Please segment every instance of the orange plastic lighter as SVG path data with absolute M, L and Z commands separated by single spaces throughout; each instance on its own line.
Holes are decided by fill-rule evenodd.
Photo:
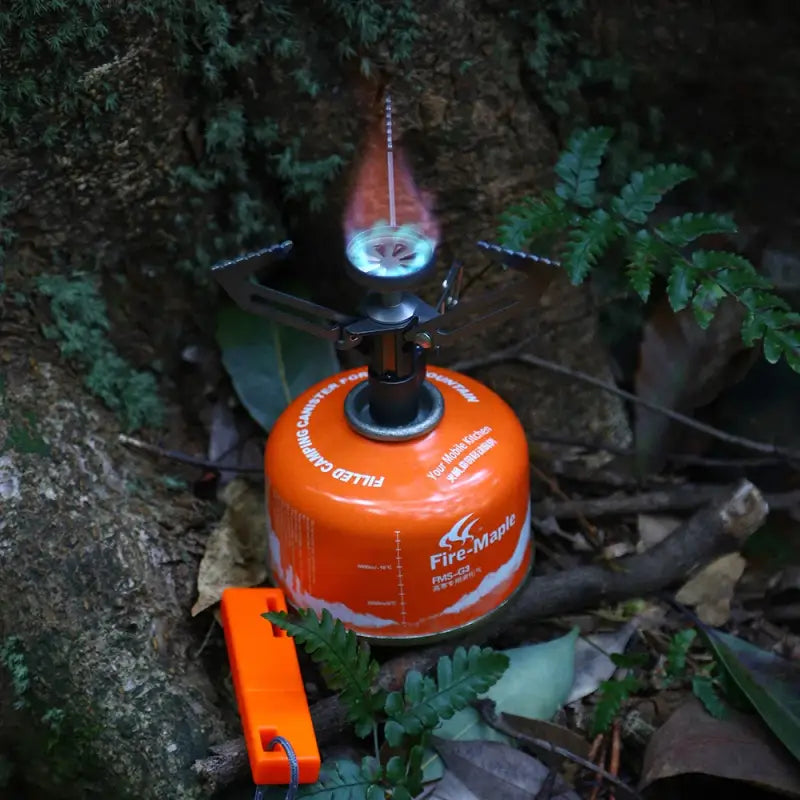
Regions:
M 267 749 L 276 735 L 288 740 L 299 763 L 299 783 L 314 783 L 319 777 L 320 757 L 293 638 L 261 616 L 265 611 L 287 611 L 286 602 L 282 590 L 267 588 L 229 588 L 223 592 L 221 606 L 224 631 L 235 691 L 253 778 L 256 785 L 275 784 L 289 784 L 291 771 L 288 757 L 282 748 Z

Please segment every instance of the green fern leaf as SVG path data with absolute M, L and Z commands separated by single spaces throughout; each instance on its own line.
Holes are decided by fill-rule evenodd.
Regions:
M 698 281 L 697 270 L 683 258 L 678 258 L 673 263 L 667 282 L 667 293 L 671 308 L 675 311 L 680 311 L 688 305 Z
M 371 658 L 368 645 L 359 641 L 354 633 L 346 629 L 341 621 L 335 618 L 325 609 L 319 618 L 313 611 L 305 609 L 298 612 L 298 620 L 293 620 L 284 612 L 265 612 L 262 616 L 291 635 L 320 667 L 324 679 L 331 690 L 339 693 L 347 711 L 348 719 L 354 724 L 357 736 L 363 737 L 372 732 L 375 722 L 375 714 L 383 705 L 385 694 L 374 688 L 379 668 L 378 663 Z
M 717 719 L 725 719 L 728 715 L 728 709 L 716 689 L 713 681 L 710 677 L 702 675 L 695 675 L 692 680 L 692 692 L 700 701 L 710 715 Z
M 571 231 L 563 249 L 562 264 L 574 286 L 580 284 L 586 277 L 599 258 L 606 250 L 611 241 L 620 235 L 622 230 L 618 222 L 603 209 L 596 209 L 593 213 L 581 220 L 577 227 Z
M 782 330 L 768 329 L 764 334 L 763 349 L 765 358 L 769 363 L 774 364 L 784 355 L 790 367 L 796 371 L 800 371 L 800 330 Z
M 560 236 L 569 224 L 572 215 L 563 200 L 552 192 L 547 192 L 537 197 L 525 198 L 520 204 L 513 206 L 501 216 L 498 233 L 501 243 L 505 246 L 515 250 L 521 250 L 534 243 Z
M 757 278 L 758 274 L 751 262 L 747 258 L 735 253 L 724 251 L 699 249 L 693 252 L 691 258 L 692 262 L 699 270 L 708 273 L 724 270 L 733 270 L 743 275 L 752 276 L 755 283 L 760 283 Z
M 419 672 L 411 671 L 407 674 L 403 692 L 392 692 L 387 696 L 384 708 L 387 715 L 409 735 L 416 735 L 425 730 L 431 730 L 443 719 L 448 719 L 457 711 L 463 709 L 481 693 L 489 689 L 503 674 L 509 664 L 507 655 L 489 649 L 473 646 L 468 651 L 461 647 L 454 652 L 452 657 L 441 657 L 438 663 L 436 680 L 423 676 Z M 395 727 L 392 735 L 398 732 Z
M 669 244 L 676 247 L 684 247 L 702 236 L 719 233 L 733 233 L 737 232 L 737 226 L 731 216 L 713 213 L 687 213 L 671 219 L 655 228 L 656 234 Z
M 648 301 L 652 280 L 656 267 L 666 254 L 666 248 L 663 242 L 651 235 L 649 231 L 641 229 L 629 240 L 627 273 L 631 285 L 643 301 Z
M 372 783 L 357 764 L 347 760 L 338 760 L 331 762 L 327 762 L 322 765 L 318 780 L 315 784 L 300 785 L 296 797 L 301 798 L 316 798 L 316 800 L 367 800 L 376 794 L 368 795 Z M 273 796 L 283 798 L 286 792 L 285 788 L 275 787 Z
M 667 676 L 674 679 L 682 677 L 686 669 L 688 654 L 692 644 L 698 634 L 692 627 L 678 632 L 671 638 L 667 652 L 666 671 Z
M 725 296 L 725 291 L 714 279 L 702 279 L 692 299 L 692 310 L 696 320 L 702 329 L 706 329 L 712 321 L 714 314 L 719 303 Z
M 694 172 L 688 167 L 677 164 L 657 164 L 640 171 L 634 172 L 617 197 L 612 200 L 612 209 L 624 219 L 640 224 L 645 223 L 649 214 L 653 211 L 664 195 L 678 185 L 694 176 Z
M 592 736 L 607 731 L 618 714 L 624 702 L 633 694 L 641 688 L 641 682 L 630 674 L 619 680 L 610 680 L 602 682 L 599 687 L 600 699 L 596 707 L 592 725 Z
M 611 129 L 606 127 L 595 127 L 577 131 L 571 137 L 565 150 L 560 157 L 554 169 L 561 181 L 556 184 L 555 193 L 564 200 L 588 208 L 594 205 L 596 186 L 600 166 L 613 133 Z

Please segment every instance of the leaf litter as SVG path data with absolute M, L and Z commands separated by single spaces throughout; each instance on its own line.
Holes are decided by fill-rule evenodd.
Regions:
M 192 617 L 218 603 L 225 588 L 232 587 L 252 587 L 263 583 L 267 577 L 267 563 L 265 555 L 268 551 L 266 514 L 263 492 L 242 479 L 238 478 L 229 483 L 221 492 L 221 499 L 227 504 L 224 514 L 209 536 L 198 572 L 197 582 L 198 598 L 191 610 Z

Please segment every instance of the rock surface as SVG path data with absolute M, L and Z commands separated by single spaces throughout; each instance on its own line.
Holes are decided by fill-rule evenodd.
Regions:
M 33 796 L 76 799 L 106 796 L 144 800 L 202 797 L 189 767 L 228 731 L 218 695 L 196 654 L 200 643 L 189 616 L 202 540 L 201 533 L 209 510 L 160 490 L 158 474 L 116 444 L 115 423 L 77 388 L 75 377 L 61 365 L 19 354 L 7 364 L 0 408 L 0 658 L 8 669 L 0 669 L 0 752 L 10 753 Z

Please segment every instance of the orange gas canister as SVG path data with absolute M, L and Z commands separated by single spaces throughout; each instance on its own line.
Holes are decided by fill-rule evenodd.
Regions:
M 446 412 L 429 433 L 406 441 L 374 441 L 351 429 L 343 410 L 346 395 L 368 376 L 364 368 L 343 372 L 309 389 L 295 400 L 281 416 L 269 436 L 265 457 L 268 499 L 270 569 L 274 580 L 294 607 L 328 610 L 353 630 L 369 639 L 405 642 L 439 637 L 477 623 L 507 602 L 524 581 L 531 563 L 528 447 L 520 422 L 506 403 L 484 385 L 447 369 L 428 367 L 426 380 L 441 392 Z

